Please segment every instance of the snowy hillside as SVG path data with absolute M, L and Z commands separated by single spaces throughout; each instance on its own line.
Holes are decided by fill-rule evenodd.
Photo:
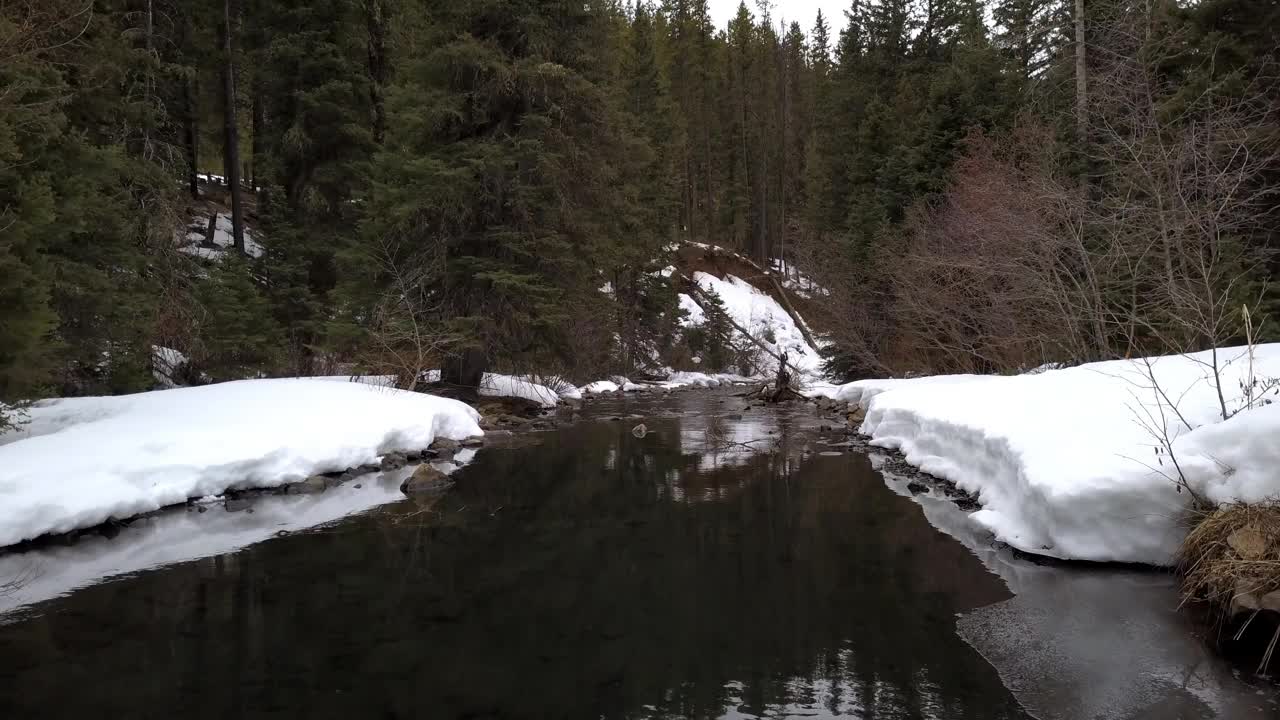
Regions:
M 189 227 L 186 234 L 177 238 L 179 252 L 207 260 L 220 260 L 227 251 L 234 249 L 234 242 L 232 222 L 226 213 L 218 213 L 215 220 L 213 236 L 210 244 L 205 234 L 206 228 L 201 225 L 208 222 L 204 217 L 193 218 L 193 225 Z M 255 258 L 263 256 L 265 249 L 254 239 L 252 231 L 247 228 L 244 230 L 245 244 L 245 252 L 250 256 Z
M 1215 503 L 1280 497 L 1280 404 L 1246 410 L 1223 423 L 1207 352 L 1194 355 L 1153 358 L 1149 367 L 1142 361 L 1111 361 L 1017 376 L 943 376 L 904 380 L 868 380 L 848 384 L 825 393 L 868 409 L 861 430 L 877 445 L 902 450 L 908 462 L 977 496 L 983 508 L 971 518 L 1002 541 L 1028 552 L 1060 558 L 1169 565 L 1186 530 L 1183 519 L 1192 499 L 1175 485 L 1179 466 L 1192 492 Z M 1240 390 L 1251 370 L 1245 348 L 1218 351 L 1223 366 L 1221 383 L 1229 413 L 1246 405 Z M 1280 344 L 1257 347 L 1251 371 L 1256 378 L 1280 378 Z M 1168 431 L 1177 468 L 1157 437 Z M 1154 390 L 1152 376 L 1163 393 Z
M 0 435 L 0 547 L 47 534 L 92 526 L 113 518 L 125 518 L 233 488 L 272 487 L 303 479 L 312 474 L 342 470 L 373 462 L 387 452 L 425 449 L 437 436 L 456 440 L 481 435 L 477 412 L 458 401 L 363 384 L 296 379 L 243 381 L 122 396 L 51 400 L 38 403 L 30 410 L 30 423 L 18 431 Z
M 820 373 L 821 359 L 817 350 L 809 345 L 790 314 L 772 296 L 734 275 L 726 275 L 723 280 L 705 272 L 696 272 L 692 278 L 703 290 L 715 293 L 722 300 L 729 315 L 736 323 L 750 331 L 753 336 L 762 341 L 775 353 L 788 352 L 789 360 L 802 374 L 815 377 Z M 682 294 L 681 305 L 690 311 L 690 323 L 705 316 L 700 307 L 695 312 L 686 305 L 695 299 Z M 775 366 L 776 362 L 769 357 L 767 367 Z

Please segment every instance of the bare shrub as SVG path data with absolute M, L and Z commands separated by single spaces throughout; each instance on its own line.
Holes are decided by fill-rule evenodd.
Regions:
M 1280 502 L 1252 505 L 1226 505 L 1203 514 L 1181 547 L 1178 560 L 1185 577 L 1183 583 L 1185 599 L 1211 602 L 1229 615 L 1238 612 L 1248 613 L 1248 617 L 1232 638 L 1238 641 L 1250 627 L 1261 611 L 1258 599 L 1280 591 Z M 1280 639 L 1280 625 L 1275 630 L 1257 668 L 1258 673 L 1266 673 Z
M 800 245 L 796 253 L 801 269 L 830 291 L 824 321 L 838 344 L 864 366 L 887 372 L 1012 372 L 1051 361 L 1075 362 L 1214 349 L 1240 340 L 1239 306 L 1258 303 L 1256 284 L 1272 257 L 1264 240 L 1277 230 L 1276 168 L 1280 168 L 1270 76 L 1211 78 L 1188 92 L 1167 69 L 1186 46 L 1174 32 L 1152 33 L 1151 18 L 1139 6 L 1122 6 L 1098 18 L 1091 63 L 1094 78 L 1083 179 L 1049 127 L 1027 121 L 999 140 L 971 135 L 945 192 L 914 207 L 901 227 L 881 239 L 870 257 L 849 253 L 830 237 Z M 1222 361 L 1214 351 L 1204 363 L 1212 377 L 1221 377 Z M 1218 393 L 1223 417 L 1229 415 L 1224 392 Z
M 807 277 L 812 284 L 821 289 L 818 298 L 807 306 L 804 314 L 817 327 L 821 327 L 843 354 L 840 370 L 845 379 L 886 374 L 899 370 L 906 364 L 906 359 L 893 353 L 892 348 L 895 340 L 893 319 L 885 313 L 889 297 L 877 258 L 859 259 L 845 247 L 838 237 L 830 235 L 800 238 L 793 247 L 793 267 Z
M 444 350 L 457 339 L 444 322 L 443 303 L 432 291 L 433 283 L 442 268 L 442 259 L 430 251 L 411 253 L 391 240 L 386 240 L 369 254 L 368 261 L 374 263 L 385 282 L 384 289 L 372 305 L 367 322 L 367 339 L 358 353 L 357 362 L 361 369 L 376 375 L 393 375 L 398 387 L 414 391 L 423 380 L 427 371 L 438 367 Z
M 1238 307 L 1259 300 L 1248 296 L 1249 287 L 1266 266 L 1271 254 L 1261 239 L 1277 228 L 1276 203 L 1280 188 L 1269 174 L 1280 168 L 1273 103 L 1268 95 L 1276 80 L 1270 68 L 1251 78 L 1211 76 L 1202 84 L 1183 87 L 1163 69 L 1186 52 L 1177 33 L 1152 41 L 1150 15 L 1138 7 L 1116 6 L 1099 26 L 1094 141 L 1089 144 L 1093 177 L 1089 223 L 1100 244 L 1113 249 L 1132 278 L 1119 296 L 1126 332 L 1135 348 L 1164 352 L 1188 352 L 1221 347 L 1241 339 Z M 1215 350 L 1204 364 L 1216 380 L 1221 374 L 1221 361 Z M 1223 419 L 1229 415 L 1220 383 L 1218 397 Z
M 1044 129 L 1026 125 L 1002 148 L 980 133 L 969 138 L 965 155 L 957 162 L 952 186 L 936 203 L 914 209 L 904 226 L 902 254 L 887 267 L 894 299 L 892 315 L 908 346 L 918 348 L 930 358 L 930 367 L 955 372 L 991 372 L 1038 365 L 1050 360 L 1084 360 L 1102 354 L 1094 272 L 1088 252 L 1081 245 L 1079 203 L 1037 152 L 1048 139 Z

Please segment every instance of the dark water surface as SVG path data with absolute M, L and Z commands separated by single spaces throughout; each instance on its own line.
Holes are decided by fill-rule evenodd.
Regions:
M 530 718 L 803 717 L 1004 719 L 1026 717 L 991 665 L 956 634 L 956 615 L 1012 597 L 969 548 L 933 527 L 915 502 L 892 491 L 863 454 L 823 454 L 814 418 L 760 411 L 742 416 L 740 399 L 693 395 L 639 408 L 649 432 L 641 439 L 630 433 L 637 421 L 594 421 L 539 435 L 537 446 L 484 450 L 455 476 L 457 487 L 441 497 L 399 500 L 314 529 L 274 535 L 273 525 L 324 503 L 392 500 L 397 478 L 372 479 L 325 493 L 329 498 L 266 498 L 254 516 L 221 508 L 158 519 L 136 537 L 91 540 L 43 558 L 48 595 L 103 575 L 171 560 L 169 537 L 188 537 L 206 523 L 210 556 L 132 572 L 11 611 L 0 623 L 0 718 Z

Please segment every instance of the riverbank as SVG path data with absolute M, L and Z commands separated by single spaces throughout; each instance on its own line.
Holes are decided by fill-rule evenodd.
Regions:
M 1242 681 L 1208 651 L 1203 628 L 1177 609 L 1177 590 L 1168 572 L 1036 562 L 993 543 L 946 494 L 913 474 L 855 435 L 842 405 L 761 404 L 732 387 L 690 392 L 615 393 L 536 418 L 557 425 L 490 437 L 453 474 L 449 492 L 406 497 L 399 489 L 414 468 L 372 472 L 315 494 L 261 493 L 165 511 L 122 525 L 115 535 L 0 554 L 0 578 L 34 573 L 29 585 L 0 601 L 0 625 L 11 648 L 8 678 L 28 702 L 47 701 L 41 716 L 53 717 L 111 687 L 150 687 L 132 680 L 142 658 L 157 658 L 147 706 L 160 711 L 203 687 L 171 695 L 173 672 L 216 652 L 255 651 L 232 664 L 270 677 L 271 699 L 294 709 L 318 679 L 349 691 L 351 657 L 430 681 L 405 692 L 403 711 L 432 689 L 448 695 L 422 705 L 422 712 L 451 715 L 443 707 L 493 711 L 494 685 L 486 673 L 537 678 L 538 692 L 498 691 L 511 716 L 586 714 L 595 692 L 614 699 L 615 679 L 666 676 L 685 689 L 690 676 L 699 678 L 703 716 L 819 713 L 838 687 L 841 714 L 898 716 L 920 707 L 970 708 L 972 717 L 1026 720 L 1009 695 L 1039 719 L 1183 717 L 1263 720 L 1276 710 L 1274 687 Z M 70 704 L 38 678 L 65 678 L 60 657 L 89 670 Z M 647 684 L 626 692 L 635 717 L 670 694 Z M 543 691 L 558 678 L 580 690 L 573 713 Z M 67 639 L 50 658 L 47 645 L 23 643 L 52 635 Z M 294 675 L 286 664 L 304 649 L 311 660 Z M 787 678 L 748 692 L 752 676 Z M 168 655 L 142 653 L 137 643 L 168 647 Z M 788 662 L 743 669 L 754 648 L 761 663 Z M 241 630 L 258 644 L 236 645 Z M 687 703 L 667 714 L 689 714 Z
M 70 532 L 231 491 L 278 487 L 300 483 L 323 487 L 331 474 L 380 465 L 389 454 L 423 453 L 439 440 L 460 442 L 482 435 L 477 411 L 457 401 L 363 384 L 289 379 L 281 380 L 249 380 L 112 397 L 57 399 L 33 404 L 26 425 L 0 436 L 0 548 L 46 535 Z
M 1135 563 L 1182 570 L 1187 575 L 1187 599 L 1210 602 L 1221 617 L 1225 635 L 1239 641 L 1245 630 L 1262 637 L 1260 670 L 1264 670 L 1280 636 L 1280 535 L 1271 511 L 1280 495 L 1280 405 L 1272 403 L 1280 370 L 1280 345 L 1260 345 L 1184 355 L 1098 363 L 1013 376 L 947 376 L 861 381 L 813 392 L 861 411 L 856 428 L 871 446 L 897 452 L 909 466 L 965 493 L 972 524 L 1016 551 L 1067 561 Z
M 249 380 L 112 397 L 57 399 L 34 403 L 24 426 L 0 436 L 0 548 L 39 541 L 70 542 L 81 534 L 112 534 L 139 517 L 184 504 L 197 513 L 205 510 L 204 499 L 236 502 L 261 493 L 315 494 L 378 472 L 424 466 L 445 477 L 473 457 L 477 446 L 514 443 L 513 433 L 550 430 L 578 420 L 584 404 L 603 397 L 641 393 L 664 394 L 747 383 L 741 376 L 677 373 L 662 381 L 621 383 L 556 391 L 520 378 L 501 376 L 469 405 L 461 401 L 388 387 L 389 378 L 305 378 L 274 380 Z

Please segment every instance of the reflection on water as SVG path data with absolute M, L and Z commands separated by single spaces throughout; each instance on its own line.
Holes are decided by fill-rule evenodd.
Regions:
M 918 496 L 916 500 L 931 523 L 964 544 L 1010 587 L 1016 597 L 962 614 L 957 631 L 992 663 L 1020 703 L 1040 720 L 1196 720 L 1216 718 L 1227 720 L 1273 720 L 1280 717 L 1280 687 L 1262 679 L 1244 677 L 1212 649 L 1204 634 L 1212 628 L 1200 627 L 1182 607 L 1175 576 L 1152 569 L 1084 564 L 1037 563 L 999 546 L 954 504 L 936 496 Z M 888 486 L 907 497 L 910 478 L 883 469 Z M 879 466 L 885 458 L 872 454 L 872 464 Z
M 1006 589 L 964 546 L 932 528 L 914 503 L 889 491 L 863 456 L 805 453 L 813 434 L 799 431 L 786 416 L 738 416 L 709 400 L 678 417 L 646 418 L 647 437 L 633 437 L 630 422 L 588 423 L 544 436 L 541 446 L 484 451 L 455 475 L 458 487 L 440 499 L 395 501 L 313 531 L 285 534 L 234 551 L 116 578 L 28 608 L 25 616 L 0 627 L 0 717 L 414 717 L 688 717 L 1025 718 L 990 666 L 955 633 L 955 615 L 1010 597 Z M 97 559 L 129 545 L 105 543 Z M 50 563 L 93 563 L 82 554 Z

